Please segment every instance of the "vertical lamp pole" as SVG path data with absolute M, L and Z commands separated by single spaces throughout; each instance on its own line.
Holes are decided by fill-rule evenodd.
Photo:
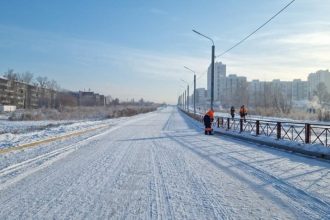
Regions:
M 194 113 L 196 116 L 196 75 L 195 71 L 194 71 L 191 69 L 185 66 L 183 67 L 189 70 L 194 73 L 194 95 L 193 99 L 194 105 Z
M 180 95 L 180 100 L 179 98 L 180 103 L 179 101 L 179 106 L 182 107 L 182 95 Z
M 187 108 L 187 101 L 186 94 L 186 90 L 184 91 L 184 95 L 185 103 L 184 108 Z
M 208 39 L 212 42 L 212 49 L 211 66 L 211 105 L 211 109 L 213 109 L 214 95 L 214 66 L 215 52 L 215 48 L 214 41 L 209 37 L 195 30 L 191 30 L 194 32 L 199 35 L 204 37 Z
M 182 95 L 183 99 L 182 98 L 183 102 L 182 108 L 185 109 L 185 93 L 184 91 Z
M 182 79 L 181 80 L 187 84 L 187 90 L 186 101 L 186 105 L 188 113 L 189 113 L 189 83 Z
M 180 97 L 181 103 L 180 101 L 181 105 L 181 108 L 184 109 L 185 105 L 185 92 L 182 92 L 181 96 Z M 179 86 L 184 89 L 186 88 L 182 85 Z
M 189 114 L 189 85 L 187 85 L 187 110 Z

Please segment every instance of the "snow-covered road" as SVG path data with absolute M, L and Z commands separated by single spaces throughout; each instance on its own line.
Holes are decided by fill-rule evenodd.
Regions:
M 106 130 L 75 143 L 69 140 L 63 141 L 57 149 L 27 160 L 1 168 L 0 173 L 0 219 L 330 219 L 330 163 L 297 155 L 220 136 L 204 136 L 198 124 L 171 106 L 159 111 L 133 117 Z M 4 158 L 9 160 L 14 155 L 9 154 Z

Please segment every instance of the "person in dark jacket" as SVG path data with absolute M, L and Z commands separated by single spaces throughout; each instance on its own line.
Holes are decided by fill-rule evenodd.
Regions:
M 234 106 L 231 106 L 230 112 L 232 119 L 233 120 L 234 120 L 235 114 L 235 110 Z
M 212 127 L 211 125 L 214 119 L 214 113 L 213 109 L 210 109 L 204 116 L 203 121 L 204 119 L 205 131 L 205 135 L 210 134 L 208 135 L 212 135 Z

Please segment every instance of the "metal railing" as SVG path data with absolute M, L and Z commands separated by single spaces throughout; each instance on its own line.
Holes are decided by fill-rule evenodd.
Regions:
M 265 136 L 270 137 L 274 139 L 281 140 L 279 139 L 309 144 L 318 144 L 322 145 L 326 147 L 330 147 L 330 124 L 305 123 L 295 122 L 277 121 L 269 120 L 247 119 L 244 121 L 243 119 L 224 117 L 215 117 L 214 126 L 221 128 L 226 130 L 224 131 L 236 131 L 240 133 L 245 132 L 243 133 L 249 134 L 255 136 Z M 184 112 L 187 114 L 197 120 L 203 123 L 203 115 Z
M 244 120 L 235 118 L 234 119 L 226 117 L 216 117 L 216 123 L 217 127 L 222 128 L 228 131 L 230 130 L 234 131 L 245 132 L 249 132 L 251 135 L 260 136 L 260 135 L 272 137 L 276 139 L 281 139 L 310 144 L 320 144 L 327 147 L 330 147 L 330 125 L 318 124 L 306 123 L 282 122 L 267 120 L 255 120 L 247 119 L 244 123 Z

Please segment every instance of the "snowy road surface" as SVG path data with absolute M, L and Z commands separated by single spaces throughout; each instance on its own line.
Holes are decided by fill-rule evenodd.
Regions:
M 61 143 L 56 150 L 13 164 L 0 170 L 0 219 L 330 219 L 330 163 L 297 155 L 220 136 L 205 136 L 197 124 L 175 109 L 170 107 L 160 111 L 137 116 L 98 134 L 75 143 L 69 141 Z M 13 154 L 8 154 L 4 158 L 10 159 Z

